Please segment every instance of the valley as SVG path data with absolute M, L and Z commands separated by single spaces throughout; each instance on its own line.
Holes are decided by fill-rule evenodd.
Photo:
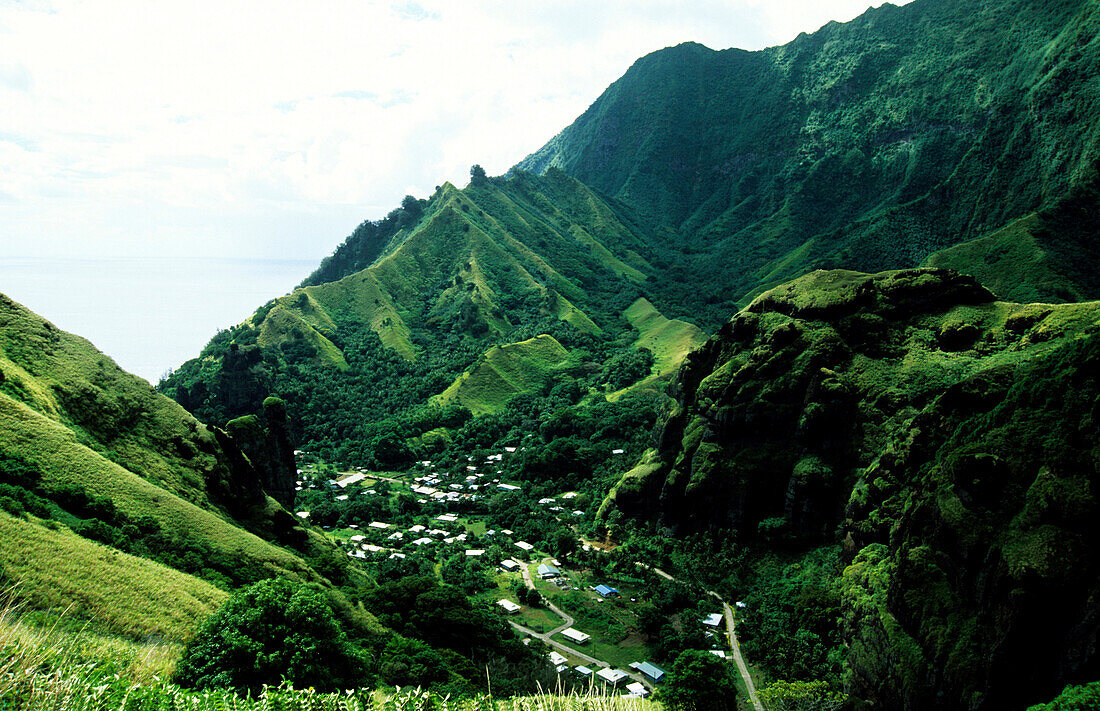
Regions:
M 0 296 L 0 585 L 11 602 L 0 629 L 0 706 L 23 710 L 103 691 L 98 709 L 255 708 L 546 708 L 693 711 L 1087 709 L 1100 691 L 1100 264 L 1096 263 L 1100 191 L 1100 7 L 1084 0 L 919 0 L 879 8 L 757 53 L 684 43 L 641 57 L 567 128 L 498 177 L 474 164 L 465 187 L 446 182 L 357 227 L 292 293 L 274 297 L 213 337 L 202 351 L 150 388 L 80 338 Z

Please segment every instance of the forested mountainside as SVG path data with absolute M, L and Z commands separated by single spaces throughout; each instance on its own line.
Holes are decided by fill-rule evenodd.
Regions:
M 1100 303 L 1025 305 L 1002 302 L 970 278 L 937 269 L 868 274 L 836 270 L 815 272 L 759 296 L 701 349 L 690 355 L 674 386 L 679 406 L 663 424 L 658 444 L 616 487 L 607 505 L 676 535 L 710 527 L 773 549 L 809 550 L 821 543 L 842 546 L 845 567 L 835 570 L 840 626 L 853 693 L 880 708 L 1012 709 L 1050 697 L 1069 679 L 1100 677 L 1096 590 L 1100 567 L 1100 537 L 1095 527 L 1100 356 Z
M 388 221 L 399 228 L 378 248 L 353 235 L 316 273 L 337 279 L 300 288 L 265 305 L 240 326 L 218 335 L 197 359 L 184 364 L 159 387 L 206 421 L 218 422 L 253 412 L 268 393 L 277 393 L 289 406 L 294 434 L 306 447 L 340 460 L 387 465 L 408 464 L 444 446 L 449 435 L 426 446 L 424 433 L 460 430 L 472 414 L 498 414 L 509 421 L 530 418 L 530 413 L 500 414 L 511 396 L 522 395 L 537 400 L 530 407 L 545 414 L 599 396 L 616 400 L 668 380 L 688 350 L 706 339 L 698 327 L 660 314 L 658 307 L 684 312 L 656 282 L 670 252 L 624 211 L 558 170 L 544 176 L 522 175 L 507 179 L 478 177 L 462 191 L 446 183 L 427 201 L 410 200 Z M 377 254 L 368 268 L 359 269 L 362 250 Z
M 734 49 L 715 51 L 691 42 L 642 57 L 568 128 L 516 167 L 536 173 L 554 166 L 634 208 L 686 252 L 671 268 L 679 280 L 694 282 L 714 300 L 728 303 L 816 268 L 846 268 L 867 271 L 916 266 L 936 251 L 993 233 L 1045 207 L 1094 174 L 1100 146 L 1100 88 L 1094 79 L 1100 59 L 1100 11 L 1095 3 L 1076 0 L 1050 2 L 961 0 L 918 0 L 902 7 L 885 4 L 846 24 L 833 23 L 784 45 L 753 53 Z M 1027 238 L 1033 249 L 1053 252 L 1049 269 L 1058 275 L 1030 291 L 1041 301 L 1100 297 L 1090 275 L 1097 272 L 1094 251 L 1063 244 L 1058 233 L 1044 232 Z M 1024 272 L 1002 240 L 971 243 L 961 266 L 989 270 L 988 261 Z

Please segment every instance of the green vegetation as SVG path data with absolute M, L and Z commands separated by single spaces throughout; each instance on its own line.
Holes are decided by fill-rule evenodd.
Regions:
M 731 564 L 706 583 L 748 604 L 739 624 L 746 653 L 776 681 L 822 683 L 831 691 L 873 695 L 890 707 L 933 705 L 936 687 L 999 707 L 1048 698 L 1064 669 L 1086 669 L 1085 657 L 1064 646 L 1063 638 L 1092 608 L 1085 590 L 1094 573 L 1100 544 L 1086 522 L 1097 505 L 1090 486 L 1097 469 L 1081 436 L 1094 425 L 1100 304 L 1022 305 L 1001 302 L 968 278 L 944 271 L 922 270 L 865 275 L 843 271 L 816 272 L 759 296 L 692 357 L 679 377 L 683 403 L 664 421 L 660 445 L 619 483 L 600 513 L 610 529 L 675 570 L 714 566 L 713 553 L 669 550 L 648 539 L 666 526 L 682 534 L 727 526 L 739 544 L 711 548 L 726 551 Z M 1014 633 L 1007 639 L 980 621 L 991 613 Z
M 1036 6 L 1027 1 L 923 0 L 900 7 L 885 5 L 844 24 L 830 23 L 785 45 L 756 52 L 711 49 L 689 42 L 642 57 L 567 128 L 515 168 L 536 173 L 559 169 L 631 208 L 679 250 L 650 281 L 654 294 L 688 306 L 697 324 L 710 330 L 760 291 L 820 267 L 871 271 L 918 266 L 922 261 L 993 279 L 988 285 L 1005 299 L 1055 301 L 1099 298 L 1094 251 L 1100 97 L 1092 80 L 1100 58 L 1096 4 L 1080 0 Z M 1002 231 L 1039 210 L 1042 229 Z M 1075 210 L 1054 207 L 1070 195 Z M 961 243 L 966 246 L 936 257 L 932 254 Z
M 668 678 L 660 690 L 660 699 L 671 711 L 731 711 L 737 708 L 737 690 L 731 665 L 704 651 L 688 650 L 678 656 L 669 673 Z
M 312 687 L 324 692 L 366 686 L 366 665 L 362 652 L 351 646 L 322 592 L 303 586 L 297 586 L 285 580 L 268 580 L 239 590 L 215 614 L 208 618 L 188 644 L 176 668 L 175 681 L 184 687 L 198 689 L 231 689 L 256 695 L 266 686 L 276 686 L 285 681 L 299 688 Z
M 1100 682 L 1093 682 L 1088 684 L 1078 685 L 1069 685 L 1056 697 L 1047 703 L 1039 704 L 1029 707 L 1028 711 L 1083 711 L 1100 707 Z
M 555 370 L 564 371 L 560 367 L 569 354 L 553 337 L 545 334 L 522 342 L 494 347 L 488 351 L 441 394 L 434 401 L 440 405 L 458 404 L 477 415 L 499 411 L 512 396 L 520 393 L 541 390 L 553 376 Z
M 667 252 L 620 206 L 608 202 L 559 171 L 540 177 L 526 175 L 473 181 L 464 191 L 445 184 L 430 199 L 402 207 L 390 226 L 402 225 L 376 253 L 360 244 L 369 230 L 352 236 L 322 268 L 326 281 L 311 277 L 303 287 L 260 308 L 247 322 L 215 336 L 198 358 L 185 364 L 158 387 L 205 421 L 219 424 L 259 412 L 262 399 L 273 392 L 286 402 L 292 438 L 329 460 L 378 467 L 399 467 L 446 446 L 468 417 L 500 413 L 510 398 L 551 396 L 569 406 L 607 391 L 615 398 L 637 381 L 650 387 L 668 381 L 690 348 L 703 342 L 703 332 L 688 323 L 666 319 L 646 300 L 646 314 L 636 304 L 659 256 Z M 374 261 L 356 272 L 359 260 L 344 255 L 374 253 Z M 640 370 L 647 351 L 656 361 L 651 373 Z
M 175 641 L 185 641 L 225 597 L 224 591 L 268 577 L 359 584 L 336 569 L 326 568 L 329 580 L 311 566 L 333 548 L 305 530 L 262 491 L 265 486 L 275 492 L 276 479 L 293 479 L 293 460 L 278 459 L 277 448 L 290 455 L 288 441 L 265 443 L 280 417 L 276 400 L 252 429 L 233 427 L 233 436 L 207 427 L 139 379 L 123 372 L 85 341 L 62 331 L 4 297 L 0 297 L 0 381 L 0 524 L 12 545 L 0 546 L 0 573 L 24 602 L 39 610 L 70 609 L 69 616 L 99 630 L 139 638 L 149 634 Z
M 381 653 L 381 678 L 388 684 L 396 686 L 429 686 L 458 695 L 468 695 L 477 689 L 486 690 L 487 672 L 494 693 L 504 696 L 522 695 L 538 687 L 549 688 L 551 683 L 545 659 L 531 649 L 522 645 L 490 603 L 471 600 L 455 587 L 441 583 L 433 576 L 407 576 L 383 584 L 361 597 L 363 604 L 385 624 L 404 636 L 405 640 L 390 642 Z
M 0 548 L 0 570 L 6 583 L 17 583 L 19 597 L 37 610 L 67 610 L 70 619 L 94 621 L 98 629 L 118 635 L 138 639 L 154 636 L 176 642 L 188 639 L 201 621 L 211 614 L 227 596 L 224 592 L 203 581 L 151 561 L 125 554 L 80 537 L 64 527 L 51 528 L 0 512 L 0 537 L 5 542 Z

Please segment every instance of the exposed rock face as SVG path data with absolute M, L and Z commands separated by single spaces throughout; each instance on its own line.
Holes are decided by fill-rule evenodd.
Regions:
M 730 321 L 701 349 L 690 355 L 675 387 L 679 408 L 665 424 L 658 451 L 664 465 L 648 478 L 618 489 L 616 502 L 625 512 L 657 518 L 660 524 L 681 532 L 714 526 L 731 526 L 751 533 L 763 519 L 783 518 L 782 535 L 808 540 L 828 540 L 834 535 L 856 473 L 884 445 L 892 425 L 912 414 L 931 397 L 939 383 L 922 383 L 903 376 L 914 357 L 934 361 L 944 356 L 932 335 L 944 322 L 953 324 L 952 309 L 982 305 L 992 315 L 994 297 L 971 279 L 946 270 L 915 270 L 869 275 L 837 270 L 816 272 L 765 293 Z M 904 383 L 899 387 L 886 385 L 892 376 Z M 968 360 L 981 360 L 975 350 Z
M 1100 304 L 1020 305 L 998 302 L 972 279 L 944 270 L 909 270 L 872 275 L 837 271 L 817 272 L 761 295 L 688 360 L 678 380 L 678 407 L 664 425 L 657 449 L 619 484 L 609 504 L 682 534 L 703 528 L 735 529 L 741 537 L 788 546 L 836 541 L 852 564 L 844 573 L 844 611 L 853 693 L 880 708 L 994 709 L 1020 707 L 1055 695 L 1065 680 L 1100 677 L 1100 528 L 1095 526 L 1100 478 Z
M 263 420 L 254 416 L 246 416 L 230 421 L 226 426 L 234 448 L 244 456 L 233 457 L 236 486 L 242 489 L 241 494 L 244 499 L 262 497 L 265 492 L 285 507 L 293 505 L 296 468 L 287 425 L 285 404 L 279 398 L 269 397 L 263 402 Z

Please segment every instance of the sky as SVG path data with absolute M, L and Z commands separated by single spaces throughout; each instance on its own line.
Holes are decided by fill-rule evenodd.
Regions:
M 685 41 L 751 50 L 780 45 L 831 20 L 846 21 L 867 10 L 869 0 L 472 0 L 432 2 L 189 0 L 185 2 L 0 0 L 0 261 L 0 291 L 99 345 L 124 366 L 151 380 L 192 354 L 217 330 L 244 319 L 255 306 L 288 291 L 363 220 L 383 217 L 407 194 L 425 197 L 446 180 L 464 186 L 474 162 L 499 175 L 568 125 L 641 55 Z M 203 273 L 227 259 L 271 265 L 282 276 L 258 278 L 262 268 L 243 269 L 233 299 L 207 299 L 189 315 L 186 337 L 164 325 L 164 354 L 127 346 L 117 323 L 160 323 L 180 311 L 178 283 L 234 281 L 233 272 Z M 144 279 L 135 293 L 134 259 L 161 260 L 161 279 Z M 69 293 L 82 264 L 84 292 Z M 62 258 L 68 267 L 51 272 L 50 260 Z M 103 303 L 127 313 L 103 314 Z

